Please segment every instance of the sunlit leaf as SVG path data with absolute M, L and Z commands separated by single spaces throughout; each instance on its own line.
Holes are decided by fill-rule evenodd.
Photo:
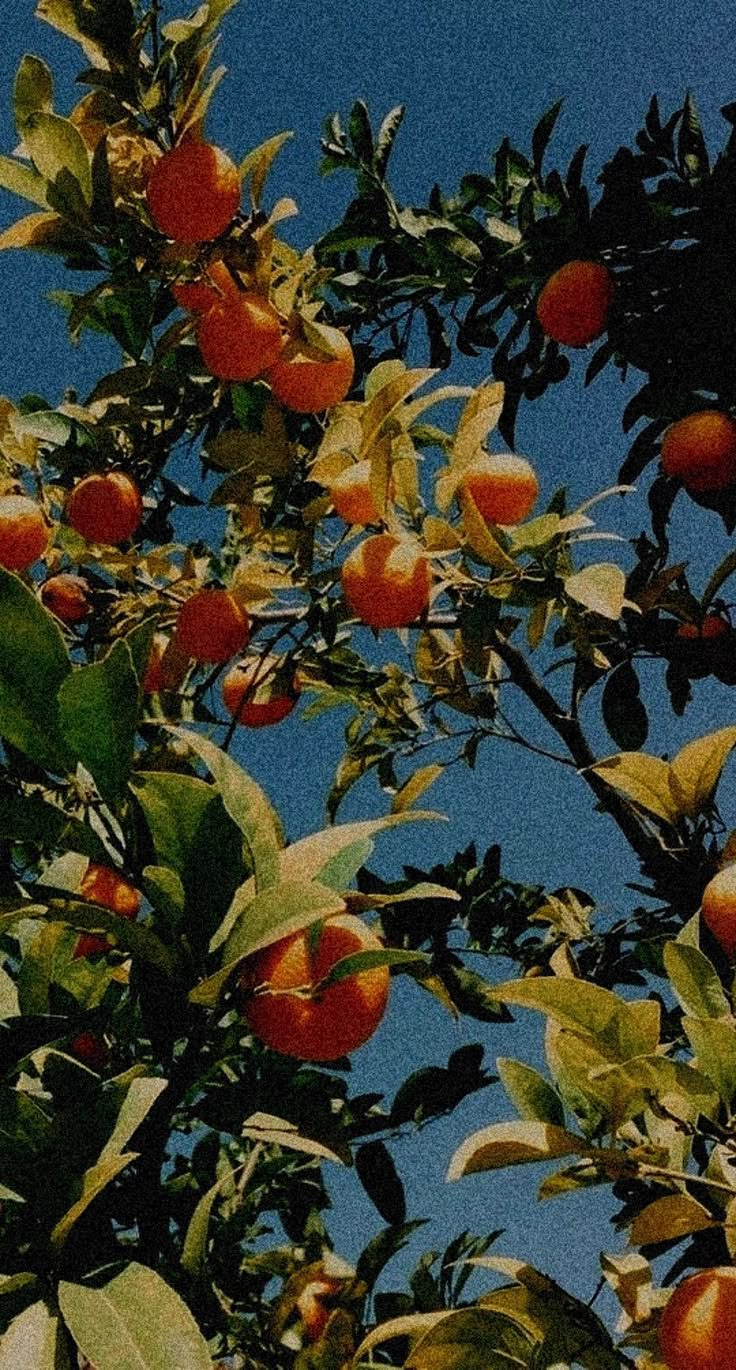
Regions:
M 0 1370 L 71 1370 L 71 1361 L 66 1340 L 59 1317 L 51 1312 L 45 1303 L 37 1302 L 30 1305 L 12 1321 L 0 1340 Z
M 63 1316 L 81 1350 L 98 1370 L 183 1370 L 211 1370 L 211 1359 L 206 1343 L 189 1310 L 178 1295 L 154 1271 L 133 1262 L 105 1285 L 98 1288 L 62 1281 L 59 1286 L 59 1300 Z
M 671 769 L 669 763 L 661 759 L 638 752 L 622 752 L 597 762 L 589 768 L 649 813 L 671 824 L 677 821 L 678 809 L 670 784 Z
M 688 1194 L 682 1193 L 665 1196 L 647 1205 L 635 1218 L 630 1230 L 629 1239 L 633 1246 L 646 1246 L 677 1239 L 703 1229 L 717 1225 L 706 1208 Z
M 618 620 L 621 616 L 626 600 L 625 596 L 626 578 L 621 568 L 612 563 L 601 563 L 586 567 L 570 576 L 565 578 L 564 585 L 566 594 L 591 611 L 611 620 Z
M 475 1172 L 499 1169 L 518 1164 L 532 1163 L 574 1154 L 585 1154 L 587 1147 L 585 1140 L 556 1125 L 532 1121 L 493 1124 L 469 1136 L 454 1153 L 446 1177 L 449 1182 Z
M 709 734 L 688 744 L 677 753 L 670 764 L 670 782 L 673 795 L 680 813 L 688 817 L 695 817 L 711 800 L 724 766 L 736 743 L 736 727 L 730 726 Z

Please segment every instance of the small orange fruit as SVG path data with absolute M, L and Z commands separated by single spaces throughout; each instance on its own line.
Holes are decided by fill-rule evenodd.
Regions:
M 431 583 L 431 573 L 428 561 L 416 544 L 408 539 L 384 533 L 372 536 L 359 543 L 346 558 L 342 567 L 342 587 L 347 604 L 354 614 L 370 627 L 404 627 L 414 621 L 428 608 Z
M 354 357 L 350 342 L 340 330 L 322 324 L 320 330 L 330 347 L 332 355 L 328 355 L 317 347 L 302 338 L 287 340 L 278 359 L 271 367 L 266 377 L 277 400 L 286 408 L 299 413 L 316 413 L 334 406 L 342 401 L 350 388 L 354 372 Z
M 89 584 L 84 578 L 70 573 L 60 573 L 46 580 L 40 588 L 40 598 L 45 607 L 65 624 L 75 624 L 82 621 L 90 615 L 92 607 L 88 598 Z
M 349 523 L 355 525 L 375 524 L 381 521 L 370 488 L 370 460 L 364 460 L 353 463 L 338 475 L 329 486 L 329 493 L 335 512 Z
M 82 898 L 88 902 L 100 905 L 127 920 L 133 920 L 137 917 L 141 904 L 141 894 L 131 884 L 111 868 L 95 863 L 90 863 L 81 883 L 79 892 Z M 97 934 L 81 934 L 77 941 L 73 959 L 85 957 L 93 953 L 107 950 L 109 944 L 106 936 Z
M 240 205 L 241 181 L 237 167 L 222 150 L 208 143 L 186 138 L 154 163 L 147 184 L 146 195 L 149 212 L 158 230 L 169 238 L 186 243 L 213 240 L 228 227 Z
M 736 863 L 729 863 L 714 876 L 706 886 L 702 896 L 701 913 L 703 920 L 727 956 L 733 957 L 736 952 Z
M 565 264 L 552 275 L 540 292 L 536 306 L 537 317 L 545 333 L 559 343 L 573 347 L 584 347 L 605 332 L 609 312 L 615 293 L 614 280 L 607 268 L 597 262 L 586 260 L 574 260 Z
M 679 625 L 676 632 L 678 638 L 688 641 L 712 641 L 720 638 L 731 631 L 731 626 L 728 620 L 717 613 L 707 613 L 701 623 L 685 622 Z
M 333 1310 L 324 1301 L 339 1293 L 343 1286 L 340 1280 L 323 1278 L 313 1280 L 304 1286 L 296 1301 L 296 1308 L 300 1316 L 303 1335 L 306 1342 L 313 1343 L 321 1338 Z
M 225 662 L 242 650 L 248 642 L 250 625 L 247 613 L 230 592 L 222 589 L 206 588 L 197 591 L 182 605 L 177 618 L 174 637 L 180 650 L 196 661 L 215 664 Z
M 49 530 L 40 507 L 27 497 L 19 495 L 8 495 L 0 498 L 0 566 L 10 571 L 18 571 L 26 569 L 42 555 L 49 543 Z
M 116 545 L 128 539 L 139 526 L 143 507 L 140 491 L 130 476 L 119 470 L 101 474 L 96 472 L 85 477 L 74 486 L 67 500 L 66 509 L 68 521 L 73 528 L 90 542 Z
M 230 271 L 222 260 L 217 260 L 207 266 L 197 281 L 176 283 L 171 288 L 173 296 L 181 307 L 195 314 L 204 313 L 224 299 L 236 296 L 239 292 L 238 287 Z
M 293 673 L 288 680 L 284 678 L 278 657 L 269 655 L 253 657 L 240 662 L 227 673 L 222 682 L 223 701 L 229 713 L 245 726 L 255 728 L 276 724 L 290 714 L 296 705 L 300 691 L 297 675 Z
M 280 321 L 278 315 L 266 298 L 254 292 L 239 292 L 223 297 L 198 318 L 197 338 L 201 354 L 206 367 L 212 375 L 223 380 L 242 381 L 252 380 L 261 375 L 276 361 L 283 344 Z
M 525 458 L 512 454 L 482 454 L 475 458 L 464 468 L 458 491 L 461 501 L 465 493 L 470 495 L 482 516 L 489 523 L 500 525 L 514 525 L 524 520 L 534 507 L 539 493 L 539 483 L 533 467 Z
M 688 1277 L 677 1286 L 663 1310 L 659 1327 L 659 1350 L 668 1370 L 732 1370 L 735 1363 L 736 1329 L 736 1267 L 722 1266 L 702 1270 Z
M 109 1063 L 110 1055 L 109 1049 L 103 1039 L 96 1034 L 88 1030 L 83 1030 L 74 1036 L 69 1044 L 69 1053 L 82 1063 L 98 1073 L 102 1073 Z
M 310 929 L 295 933 L 253 955 L 245 964 L 239 985 L 247 993 L 243 1000 L 243 1014 L 253 1033 L 272 1049 L 304 1060 L 331 1061 L 355 1050 L 373 1035 L 384 1015 L 388 1000 L 390 976 L 385 965 L 364 971 L 333 984 L 316 997 L 303 991 L 318 984 L 336 962 L 357 952 L 381 949 L 382 943 L 362 921 L 350 914 L 329 918 L 321 928 L 316 947 L 312 946 Z M 266 992 L 252 993 L 261 986 Z
M 694 413 L 674 423 L 665 431 L 661 446 L 662 467 L 666 475 L 680 479 L 685 489 L 697 493 L 724 489 L 736 481 L 736 422 L 729 416 L 713 409 Z

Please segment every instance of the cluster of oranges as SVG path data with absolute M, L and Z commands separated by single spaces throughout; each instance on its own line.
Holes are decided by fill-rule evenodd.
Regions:
M 372 1036 L 383 1018 L 388 1002 L 390 978 L 386 965 L 379 965 L 346 977 L 318 991 L 318 987 L 338 961 L 357 953 L 382 950 L 382 943 L 366 924 L 350 913 L 327 918 L 315 939 L 310 929 L 291 934 L 250 957 L 243 966 L 236 989 L 237 1000 L 249 1028 L 267 1047 L 303 1060 L 332 1061 L 355 1050 Z M 79 896 L 128 920 L 137 919 L 142 903 L 140 892 L 121 874 L 106 866 L 90 863 L 79 887 Z M 102 1070 L 106 1055 L 106 1045 L 94 1034 L 84 1030 L 70 1044 L 71 1053 L 95 1070 Z M 109 938 L 96 932 L 79 935 L 73 956 L 83 958 L 110 950 Z
M 249 381 L 264 376 L 275 398 L 286 408 L 301 413 L 315 413 L 339 403 L 345 396 L 353 379 L 354 361 L 351 344 L 339 330 L 321 324 L 317 340 L 308 340 L 300 334 L 297 320 L 283 328 L 281 319 L 265 293 L 244 288 L 220 258 L 208 265 L 198 280 L 173 286 L 176 301 L 195 316 L 197 340 L 205 366 L 214 377 L 226 381 Z M 165 237 L 182 244 L 212 242 L 228 229 L 240 205 L 241 184 L 237 168 L 221 149 L 188 137 L 164 154 L 153 166 L 146 190 L 147 205 L 154 224 Z

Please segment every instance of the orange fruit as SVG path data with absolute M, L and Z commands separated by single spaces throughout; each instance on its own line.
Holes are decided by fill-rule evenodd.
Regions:
M 158 693 L 166 688 L 162 663 L 164 654 L 168 645 L 168 638 L 163 634 L 154 634 L 151 644 L 151 647 L 141 686 L 143 693 Z
M 40 588 L 40 598 L 45 607 L 65 624 L 79 623 L 90 615 L 92 607 L 88 598 L 89 584 L 84 578 L 70 573 L 60 573 L 46 580 Z
M 405 626 L 413 622 L 428 608 L 431 583 L 431 572 L 427 559 L 414 542 L 391 534 L 383 533 L 369 537 L 357 545 L 344 561 L 341 572 L 343 593 L 349 608 L 363 623 L 375 628 Z
M 211 263 L 203 271 L 199 279 L 195 281 L 176 283 L 171 288 L 173 296 L 181 307 L 193 313 L 204 313 L 221 301 L 239 293 L 238 287 L 231 273 L 223 261 L 219 260 Z
M 206 588 L 197 591 L 182 605 L 177 618 L 174 637 L 180 650 L 196 661 L 215 664 L 227 661 L 242 650 L 248 642 L 250 625 L 247 612 L 227 590 Z
M 143 507 L 140 491 L 130 476 L 119 470 L 101 474 L 96 472 L 85 477 L 74 486 L 67 500 L 66 511 L 68 522 L 82 536 L 91 542 L 115 545 L 127 540 L 139 526 Z
M 227 673 L 222 682 L 223 701 L 229 713 L 245 726 L 255 728 L 276 724 L 286 717 L 294 709 L 300 693 L 298 680 L 295 672 L 288 681 L 279 669 L 279 658 L 270 655 L 250 658 L 240 662 Z
M 237 167 L 222 150 L 208 143 L 186 138 L 153 164 L 146 188 L 147 205 L 156 228 L 167 237 L 185 243 L 213 240 L 228 227 L 240 205 L 241 181 Z
M 728 620 L 717 613 L 707 613 L 701 623 L 687 622 L 680 624 L 675 635 L 681 639 L 688 641 L 712 641 L 720 638 L 731 631 L 731 626 Z
M 480 513 L 487 522 L 500 525 L 514 525 L 524 520 L 535 505 L 539 492 L 539 483 L 534 469 L 525 458 L 511 454 L 482 454 L 475 458 L 464 468 L 458 491 L 461 501 L 464 493 L 470 494 Z
M 108 1065 L 110 1053 L 105 1041 L 94 1033 L 88 1030 L 83 1030 L 74 1036 L 68 1046 L 69 1053 L 82 1063 L 98 1073 L 102 1073 Z
M 703 920 L 728 957 L 733 957 L 736 952 L 736 863 L 729 863 L 714 876 L 706 886 L 702 896 L 701 913 Z
M 310 1281 L 301 1291 L 296 1301 L 296 1308 L 300 1316 L 304 1340 L 311 1343 L 318 1341 L 322 1335 L 333 1310 L 323 1302 L 325 1298 L 330 1298 L 342 1289 L 342 1281 L 324 1278 Z
M 8 495 L 0 498 L 0 566 L 10 571 L 24 570 L 36 561 L 47 548 L 49 541 L 49 530 L 40 507 L 27 497 L 20 495 Z
M 246 963 L 238 986 L 246 992 L 241 1005 L 244 1016 L 253 1033 L 271 1049 L 305 1060 L 332 1061 L 355 1050 L 374 1034 L 387 1007 L 390 977 L 386 966 L 377 967 L 343 979 L 314 997 L 288 992 L 317 985 L 338 960 L 357 952 L 381 949 L 381 942 L 361 920 L 351 915 L 341 915 L 328 919 L 321 928 L 316 946 L 312 946 L 310 929 L 293 934 L 256 953 Z M 253 993 L 256 987 L 265 987 L 265 992 Z
M 199 317 L 197 328 L 197 339 L 204 363 L 212 375 L 222 380 L 241 381 L 252 380 L 264 373 L 277 358 L 283 344 L 280 321 L 277 313 L 266 298 L 254 292 L 239 292 L 225 296 Z
M 688 1277 L 677 1286 L 662 1313 L 659 1328 L 659 1350 L 668 1370 L 732 1370 L 736 1362 L 736 1268 L 725 1266 L 702 1270 Z
M 381 521 L 370 488 L 370 460 L 363 460 L 350 465 L 334 479 L 329 488 L 329 493 L 335 512 L 349 523 L 356 525 L 374 524 Z
M 736 481 L 736 423 L 729 415 L 713 410 L 703 410 L 690 415 L 674 423 L 665 431 L 661 446 L 662 467 L 666 475 L 678 478 L 686 489 L 697 493 L 724 489 Z
M 545 333 L 559 343 L 573 347 L 584 347 L 605 332 L 609 312 L 615 293 L 614 280 L 607 268 L 597 262 L 586 260 L 574 260 L 565 264 L 552 275 L 540 292 L 536 306 L 537 317 Z
M 111 868 L 95 863 L 90 863 L 80 886 L 79 895 L 88 902 L 97 904 L 110 910 L 126 920 L 135 920 L 141 905 L 141 895 L 131 884 Z M 107 950 L 109 944 L 106 935 L 88 934 L 81 934 L 76 943 L 74 959 L 87 956 L 93 953 Z
M 350 342 L 340 330 L 321 324 L 321 330 L 334 354 L 330 356 L 304 339 L 292 339 L 286 342 L 278 359 L 270 368 L 266 377 L 271 387 L 274 397 L 286 408 L 299 413 L 315 413 L 332 407 L 342 401 L 350 388 L 354 372 L 354 357 Z

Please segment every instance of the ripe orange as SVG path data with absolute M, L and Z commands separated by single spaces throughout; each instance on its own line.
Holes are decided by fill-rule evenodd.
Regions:
M 464 469 L 458 490 L 461 501 L 464 493 L 469 493 L 482 516 L 489 523 L 504 525 L 514 525 L 524 520 L 534 507 L 539 493 L 539 483 L 534 469 L 525 458 L 511 454 L 481 454 L 470 462 Z
M 707 613 L 701 623 L 687 622 L 680 624 L 676 632 L 677 637 L 686 641 L 712 641 L 720 638 L 731 631 L 731 626 L 728 620 L 717 613 Z
M 537 317 L 545 333 L 559 343 L 573 347 L 584 347 L 605 332 L 609 312 L 615 293 L 614 280 L 607 268 L 596 262 L 585 260 L 574 260 L 565 264 L 552 275 L 540 292 L 536 306 Z
M 69 1044 L 68 1053 L 97 1073 L 102 1073 L 109 1063 L 110 1054 L 106 1042 L 96 1034 L 88 1030 L 83 1030 L 74 1036 Z
M 157 693 L 166 688 L 162 664 L 164 653 L 168 645 L 168 638 L 163 634 L 155 634 L 152 640 L 149 656 L 141 686 L 143 693 Z
M 298 678 L 294 672 L 290 679 L 285 679 L 277 657 L 269 655 L 265 657 L 255 656 L 240 662 L 227 673 L 222 682 L 223 701 L 229 713 L 245 726 L 255 728 L 277 724 L 294 710 L 300 692 Z
M 699 1271 L 685 1279 L 677 1286 L 663 1311 L 659 1327 L 659 1350 L 668 1370 L 731 1370 L 736 1362 L 736 1267 L 722 1266 Z
M 713 409 L 694 413 L 672 424 L 665 432 L 661 446 L 662 467 L 666 475 L 679 478 L 687 491 L 702 492 L 721 490 L 736 482 L 736 422 L 729 416 Z
M 330 356 L 301 338 L 288 341 L 276 362 L 270 368 L 267 378 L 275 398 L 285 407 L 298 413 L 316 413 L 332 407 L 342 401 L 350 388 L 354 372 L 354 357 L 350 342 L 340 330 L 322 324 L 321 329 L 335 354 Z
M 280 321 L 278 315 L 266 298 L 254 292 L 238 292 L 221 298 L 199 317 L 197 328 L 197 339 L 204 363 L 212 375 L 222 380 L 241 381 L 252 380 L 264 373 L 277 360 L 283 344 Z
M 289 992 L 315 986 L 339 959 L 357 952 L 382 949 L 380 941 L 360 919 L 351 915 L 341 915 L 328 919 L 321 929 L 316 947 L 312 950 L 309 929 L 293 934 L 255 954 L 246 963 L 239 984 L 246 993 L 242 1002 L 243 1014 L 253 1033 L 272 1049 L 303 1060 L 332 1061 L 355 1050 L 374 1034 L 385 1012 L 389 991 L 389 973 L 385 965 L 358 973 L 327 988 L 318 997 Z M 267 986 L 267 992 L 252 993 L 258 986 Z
M 182 605 L 178 615 L 174 635 L 177 646 L 187 655 L 196 661 L 215 664 L 225 662 L 242 650 L 248 642 L 250 625 L 247 612 L 229 592 L 221 589 L 206 588 L 197 591 Z
M 311 1343 L 318 1341 L 322 1335 L 333 1310 L 322 1301 L 326 1298 L 330 1298 L 342 1289 L 342 1281 L 324 1278 L 310 1281 L 301 1291 L 296 1301 L 296 1308 L 300 1316 L 304 1340 Z
M 198 280 L 174 284 L 171 288 L 173 296 L 181 307 L 193 313 L 203 313 L 224 299 L 237 296 L 238 288 L 231 273 L 223 261 L 219 260 L 213 262 L 206 267 Z
M 27 497 L 18 495 L 8 495 L 0 498 L 0 566 L 10 571 L 24 570 L 36 561 L 47 548 L 49 541 L 49 530 L 40 507 Z
M 414 621 L 428 608 L 431 583 L 431 572 L 427 559 L 413 541 L 386 533 L 372 536 L 359 543 L 346 558 L 342 567 L 342 586 L 346 602 L 354 614 L 370 627 L 404 627 Z
M 169 238 L 182 242 L 199 242 L 216 238 L 228 227 L 240 205 L 241 183 L 238 169 L 222 150 L 208 143 L 186 138 L 154 163 L 146 188 L 148 209 L 158 230 Z
M 94 473 L 84 478 L 74 486 L 67 500 L 66 511 L 69 524 L 88 541 L 116 545 L 128 539 L 139 525 L 143 509 L 140 491 L 130 476 L 120 471 L 112 471 L 104 474 Z
M 712 878 L 703 892 L 701 910 L 703 920 L 728 957 L 733 957 L 736 952 L 736 863 L 729 863 Z
M 90 615 L 92 607 L 88 597 L 89 585 L 85 578 L 68 573 L 60 573 L 49 578 L 40 588 L 40 598 L 45 607 L 65 624 L 79 623 Z
M 141 905 L 141 894 L 132 885 L 115 871 L 105 866 L 95 863 L 90 863 L 81 883 L 79 892 L 81 897 L 91 903 L 97 904 L 110 910 L 127 920 L 135 920 Z M 109 944 L 106 936 L 95 934 L 83 934 L 78 938 L 74 954 L 74 959 L 87 956 L 93 953 L 106 950 Z
M 364 460 L 355 463 L 348 467 L 335 478 L 329 488 L 329 493 L 335 512 L 352 525 L 362 525 L 379 523 L 380 519 L 369 484 L 370 472 L 370 460 Z

